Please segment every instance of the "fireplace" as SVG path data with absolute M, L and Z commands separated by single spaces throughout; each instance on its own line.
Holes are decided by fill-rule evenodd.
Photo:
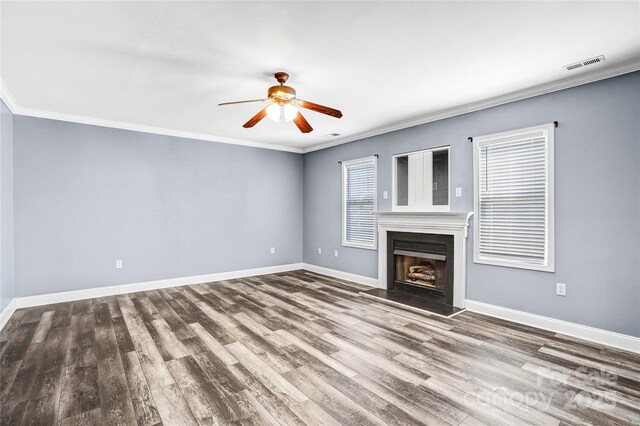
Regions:
M 380 212 L 376 215 L 378 228 L 378 286 L 372 292 L 395 302 L 445 315 L 447 310 L 451 312 L 459 311 L 465 307 L 466 291 L 466 243 L 469 220 L 473 213 L 467 212 Z M 432 306 L 443 307 L 440 311 Z
M 454 239 L 452 235 L 442 235 L 422 233 L 398 232 L 387 232 L 387 289 L 427 297 L 449 305 L 453 305 L 453 297 Z

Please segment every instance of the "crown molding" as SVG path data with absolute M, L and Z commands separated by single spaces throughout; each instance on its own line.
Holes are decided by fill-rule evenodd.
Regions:
M 541 85 L 476 102 L 471 103 L 432 113 L 408 120 L 374 129 L 348 137 L 338 139 L 304 148 L 302 153 L 308 153 L 359 140 L 444 119 L 501 105 L 562 90 L 606 79 L 640 70 L 640 59 L 621 64 L 617 66 Z
M 17 115 L 19 107 L 15 99 L 6 86 L 4 82 L 0 78 L 0 97 L 12 113 Z
M 0 96 L 13 114 L 41 118 L 120 129 L 155 134 L 245 146 L 289 152 L 304 154 L 383 134 L 477 111 L 562 90 L 633 72 L 640 70 L 640 60 L 635 60 L 612 67 L 580 75 L 491 98 L 443 110 L 367 131 L 350 136 L 309 146 L 305 148 L 289 147 L 280 145 L 226 137 L 163 128 L 56 112 L 23 107 L 18 104 L 2 80 L 0 80 Z
M 104 127 L 161 135 L 229 144 L 297 153 L 303 153 L 301 148 L 285 146 L 240 139 L 170 129 L 118 121 L 55 112 L 36 109 L 19 106 L 3 81 L 0 81 L 0 96 L 13 114 L 17 115 L 48 119 Z

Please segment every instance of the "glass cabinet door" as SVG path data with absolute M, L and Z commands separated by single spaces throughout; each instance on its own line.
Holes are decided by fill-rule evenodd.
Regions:
M 433 152 L 432 167 L 433 171 L 432 186 L 432 201 L 434 206 L 445 206 L 449 204 L 448 185 L 449 187 L 449 154 L 447 150 Z
M 409 195 L 409 156 L 400 156 L 396 158 L 396 187 L 394 188 L 396 196 L 396 205 L 401 206 L 408 207 Z
M 426 150 L 393 156 L 394 190 L 392 207 L 393 211 L 449 211 L 449 147 L 432 150 Z

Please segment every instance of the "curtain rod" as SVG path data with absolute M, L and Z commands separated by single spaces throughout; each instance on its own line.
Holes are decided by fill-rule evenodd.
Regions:
M 559 124 L 558 120 L 553 122 L 555 128 L 558 128 Z M 470 142 L 473 142 L 473 137 L 468 137 L 468 141 Z
M 371 155 L 377 158 L 379 158 L 379 156 L 380 155 L 376 154 Z M 338 161 L 338 164 L 342 164 L 343 161 Z M 352 161 L 350 160 L 344 160 L 347 161 Z M 366 158 L 365 156 L 364 158 Z

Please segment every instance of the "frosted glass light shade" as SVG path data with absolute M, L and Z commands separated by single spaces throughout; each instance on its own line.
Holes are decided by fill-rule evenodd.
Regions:
M 266 109 L 267 116 L 272 120 L 278 122 L 288 122 L 294 119 L 298 113 L 298 109 L 292 105 L 289 104 L 281 105 L 274 103 Z

